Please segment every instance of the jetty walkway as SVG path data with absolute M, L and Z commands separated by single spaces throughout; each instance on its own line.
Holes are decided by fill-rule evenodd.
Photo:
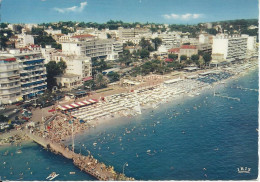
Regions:
M 85 156 L 81 154 L 78 154 L 72 151 L 67 147 L 59 143 L 54 142 L 49 139 L 45 138 L 44 138 L 36 133 L 34 133 L 27 129 L 23 130 L 27 136 L 37 143 L 45 148 L 50 150 L 56 154 L 58 154 L 62 155 L 68 159 L 72 159 L 75 166 L 76 165 L 82 171 L 86 172 L 94 177 L 99 180 L 106 181 L 110 181 L 114 180 L 133 181 L 134 179 L 135 178 L 127 177 L 121 173 L 116 172 L 112 166 L 106 166 L 104 163 L 100 162 L 91 155 Z

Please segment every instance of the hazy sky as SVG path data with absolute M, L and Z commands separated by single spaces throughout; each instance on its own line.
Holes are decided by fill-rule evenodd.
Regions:
M 17 23 L 40 23 L 45 22 L 70 21 L 76 21 L 95 22 L 102 23 L 110 20 L 121 20 L 125 22 L 147 22 L 177 24 L 192 24 L 202 22 L 207 22 L 224 20 L 241 19 L 258 18 L 258 0 L 2 0 L 1 14 L 2 22 Z

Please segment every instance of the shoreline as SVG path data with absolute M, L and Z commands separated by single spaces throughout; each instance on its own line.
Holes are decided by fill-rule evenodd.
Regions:
M 231 76 L 226 79 L 223 79 L 213 83 L 209 84 L 197 84 L 201 82 L 185 80 L 187 81 L 187 83 L 196 83 L 195 85 L 187 90 L 182 90 L 182 92 L 178 94 L 173 95 L 169 95 L 169 97 L 161 97 L 159 94 L 160 99 L 154 101 L 157 102 L 148 102 L 141 105 L 140 103 L 142 100 L 138 101 L 140 109 L 146 111 L 151 109 L 155 109 L 163 105 L 173 103 L 173 101 L 177 101 L 178 105 L 182 104 L 183 100 L 189 100 L 198 95 L 206 93 L 211 94 L 213 89 L 219 86 L 222 87 L 222 83 L 226 84 L 227 83 L 238 78 L 240 78 L 249 73 L 255 71 L 258 67 L 258 65 L 254 65 L 252 68 Z M 74 137 L 78 137 L 83 136 L 88 134 L 92 127 L 95 133 L 96 127 L 103 126 L 104 128 L 105 124 L 111 124 L 112 128 L 114 123 L 118 121 L 124 123 L 127 117 L 133 117 L 142 113 L 138 113 L 138 109 L 131 113 L 131 108 L 128 109 L 130 110 L 127 114 L 121 113 L 117 114 L 117 112 L 113 113 L 114 117 L 110 114 L 92 121 L 92 123 L 87 125 L 89 126 L 87 129 L 81 128 L 82 124 L 80 123 L 75 123 L 75 126 L 79 126 L 80 130 L 76 130 Z M 59 115 L 59 119 L 56 121 L 67 124 L 70 128 L 66 128 L 69 130 L 55 130 L 55 120 L 51 122 L 53 127 L 52 136 L 49 130 L 49 135 L 45 135 L 45 132 L 42 133 L 36 129 L 30 129 L 30 133 L 32 133 L 27 135 L 29 136 L 32 134 L 38 137 L 39 139 L 50 142 L 50 146 L 56 144 L 59 146 L 71 151 L 75 156 L 80 155 L 75 153 L 74 154 L 74 150 L 70 150 L 71 135 L 67 135 L 66 140 L 55 140 L 55 134 L 59 134 L 56 132 L 70 131 L 71 127 L 72 126 L 72 134 L 73 132 L 73 125 L 69 124 L 65 118 L 61 117 L 64 115 Z M 79 158 L 73 158 L 73 162 L 75 166 L 83 170 L 82 165 L 84 166 L 87 161 L 85 161 L 85 156 L 82 156 L 82 161 L 79 156 Z M 152 94 L 153 91 L 157 89 L 158 92 L 165 90 L 167 91 L 167 87 L 162 83 L 151 90 L 147 89 L 146 88 L 147 92 L 142 95 L 147 95 Z M 109 103 L 109 100 L 105 102 L 100 102 L 103 103 L 98 105 L 100 106 L 92 105 L 97 109 L 101 109 L 104 113 L 103 106 Z M 57 151 L 54 146 L 52 152 L 56 154 L 60 154 L 66 157 L 62 152 Z M 30 140 L 26 140 L 21 142 L 20 146 L 27 143 L 35 143 Z M 2 150 L 14 145 L 8 144 L 4 146 L 0 146 Z M 133 98 L 131 99 L 138 99 L 138 97 L 135 97 L 136 93 L 130 93 L 129 96 L 132 94 Z M 21 130 L 21 133 L 25 134 L 25 130 Z M 101 165 L 106 165 L 103 163 L 97 162 Z M 86 173 L 90 173 L 86 168 Z M 185 83 L 176 83 L 182 85 Z M 168 89 L 172 90 L 172 86 Z M 12 132 L 6 134 L 11 135 Z M 175 83 L 173 86 L 176 87 Z M 185 86 L 182 88 L 186 88 Z
M 177 99 L 182 99 L 185 97 L 194 97 L 204 91 L 208 88 L 212 89 L 219 85 L 223 82 L 225 83 L 238 78 L 245 75 L 258 68 L 258 61 L 250 61 L 254 64 L 250 68 L 244 69 L 240 72 L 236 70 L 237 71 L 228 71 L 235 74 L 225 79 L 209 84 L 205 84 L 201 81 L 198 86 L 187 91 L 185 89 L 178 93 L 170 97 L 166 97 L 160 98 L 152 102 L 141 104 L 139 102 L 139 110 L 132 111 L 136 108 L 125 108 L 121 111 L 114 112 L 98 118 L 99 119 L 90 120 L 86 123 L 84 123 L 84 127 L 82 127 L 75 132 L 74 135 L 76 137 L 86 134 L 90 129 L 94 129 L 100 125 L 108 124 L 112 121 L 116 121 L 117 120 L 137 116 L 135 115 L 142 114 L 140 110 L 148 110 L 153 108 L 155 109 L 161 105 L 167 103 L 172 102 Z M 67 135 L 62 137 L 57 141 L 62 144 L 67 143 L 72 140 L 71 133 L 67 131 Z M 10 132 L 1 134 L 0 137 L 3 141 L 3 135 L 7 135 L 9 139 L 16 134 L 12 133 L 22 133 L 22 131 L 17 130 L 13 130 Z M 152 90 L 158 90 L 158 92 L 162 92 L 162 90 L 166 88 L 163 82 L 157 85 L 151 86 Z M 92 107 L 102 110 L 102 105 L 99 103 L 105 104 L 110 102 L 108 101 L 103 102 L 101 101 L 96 105 Z M 137 93 L 133 92 L 126 93 L 124 92 L 120 94 L 131 96 L 129 95 L 137 95 Z M 0 143 L 0 147 L 9 146 L 13 143 Z M 29 137 L 21 139 L 17 143 L 25 141 L 30 141 Z M 249 62 L 247 62 L 238 65 L 239 69 L 244 66 Z M 53 139 L 51 135 L 45 136 L 41 132 L 41 136 Z M 237 65 L 233 65 L 228 69 L 236 68 Z M 144 88 L 146 89 L 141 89 L 137 90 L 137 92 L 141 90 L 149 90 L 149 88 Z M 186 82 L 190 79 L 184 79 Z M 115 96 L 111 95 L 107 98 Z M 150 93 L 144 93 L 147 95 Z M 119 93 L 115 95 L 120 95 Z M 63 117 L 64 121 L 62 122 L 66 121 Z M 101 108 L 98 107 L 101 105 Z M 60 120 L 58 117 L 58 121 Z M 219 69 L 222 70 L 224 69 Z M 56 120 L 52 121 L 53 122 Z
M 154 103 L 153 104 L 155 104 L 155 108 L 154 106 L 150 104 L 147 104 L 139 107 L 143 110 L 155 109 L 161 105 L 167 103 L 172 102 L 177 99 L 183 99 L 186 97 L 196 97 L 197 92 L 200 96 L 200 93 L 206 91 L 209 87 L 209 89 L 213 89 L 221 84 L 225 84 L 231 81 L 239 78 L 246 75 L 255 70 L 258 69 L 258 61 L 256 64 L 249 68 L 244 70 L 241 72 L 234 72 L 235 74 L 225 79 L 215 82 L 211 84 L 201 86 L 196 89 L 189 92 L 184 92 L 179 95 L 167 98 L 167 102 L 165 99 Z M 82 135 L 87 134 L 88 131 L 93 127 L 94 129 L 100 125 L 104 125 L 105 123 L 109 124 L 109 123 L 112 119 L 114 122 L 118 120 L 130 117 L 133 117 L 139 114 L 122 115 L 122 113 L 117 114 L 113 114 L 113 118 L 110 113 L 110 115 L 94 120 L 91 121 L 92 127 L 74 134 L 76 135 L 73 137 L 79 137 Z M 67 143 L 72 140 L 72 136 L 68 136 L 62 143 L 64 144 Z M 160 85 L 153 86 L 156 88 L 156 87 L 160 87 L 163 83 L 158 84 Z M 247 64 L 247 62 L 243 64 L 240 64 L 240 66 Z

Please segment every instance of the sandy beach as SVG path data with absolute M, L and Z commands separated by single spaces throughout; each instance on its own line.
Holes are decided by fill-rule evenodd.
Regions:
M 177 98 L 182 97 L 193 97 L 200 94 L 201 91 L 216 86 L 229 80 L 234 79 L 246 73 L 251 69 L 255 69 L 259 62 L 255 61 L 242 64 L 231 65 L 232 67 L 211 69 L 210 71 L 222 75 L 229 75 L 226 79 L 216 80 L 212 83 L 208 83 L 200 81 L 197 79 L 189 79 L 186 77 L 192 75 L 201 78 L 200 73 L 208 72 L 210 70 L 201 70 L 197 72 L 189 73 L 171 77 L 170 76 L 158 77 L 156 84 L 154 84 L 147 82 L 142 86 L 134 87 L 130 89 L 121 89 L 119 93 L 115 91 L 109 91 L 110 95 L 106 92 L 92 95 L 91 98 L 99 99 L 99 102 L 83 107 L 73 109 L 69 112 L 63 112 L 57 111 L 51 114 L 58 114 L 53 121 L 48 124 L 48 132 L 41 133 L 42 137 L 46 137 L 56 142 L 63 142 L 70 139 L 72 135 L 80 134 L 88 131 L 88 129 L 93 128 L 102 123 L 109 123 L 110 120 L 122 117 L 131 117 L 138 114 L 141 114 L 143 109 L 152 108 L 157 108 L 161 104 L 172 101 Z M 172 79 L 179 79 L 179 80 L 170 84 L 167 84 L 163 81 Z M 89 99 L 90 98 L 84 98 L 76 102 Z M 70 103 L 62 103 L 66 105 Z M 99 98 L 104 97 L 104 100 Z

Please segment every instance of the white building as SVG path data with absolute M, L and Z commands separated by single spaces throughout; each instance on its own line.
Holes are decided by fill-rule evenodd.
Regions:
M 188 44 L 193 45 L 197 46 L 199 44 L 199 40 L 196 38 L 190 38 L 187 36 L 183 36 L 181 39 L 181 44 L 185 44 L 190 43 Z
M 120 39 L 127 38 L 133 38 L 137 35 L 144 33 L 147 33 L 147 31 L 140 31 L 140 29 L 132 28 L 127 28 L 119 27 L 118 30 L 118 35 Z
M 21 91 L 21 87 L 19 65 L 18 61 L 12 56 L 14 55 L 6 54 L 4 56 L 0 55 L 0 104 L 11 104 L 15 102 L 23 100 L 22 98 Z
M 60 35 L 62 36 L 59 36 L 57 39 L 59 40 L 56 42 L 60 43 L 69 42 L 71 41 L 71 37 L 75 34 L 69 33 L 67 34 L 69 35 L 63 34 L 62 35 L 61 34 L 56 34 L 59 35 Z
M 231 62 L 239 60 L 242 60 L 246 58 L 247 48 L 247 38 L 239 35 L 230 36 L 222 34 L 220 34 L 213 38 L 212 53 L 213 54 L 223 54 L 224 61 Z M 215 61 L 213 60 L 212 60 L 213 62 Z
M 38 27 L 38 25 L 36 24 L 25 24 L 25 26 L 24 26 L 26 30 L 31 31 L 33 27 L 34 28 Z
M 80 57 L 74 56 L 72 57 L 68 57 L 64 58 L 64 59 L 66 63 L 67 67 L 65 71 L 66 73 L 71 74 L 79 75 L 81 79 L 85 79 L 83 78 L 92 76 L 92 67 L 91 58 L 89 57 Z
M 62 43 L 62 53 L 66 55 L 73 55 L 82 56 L 86 55 L 86 45 L 84 43 L 80 42 L 79 43 L 73 42 L 65 42 L 67 43 Z
M 258 53 L 256 43 L 256 36 L 251 36 L 243 34 L 240 36 L 247 38 L 247 58 L 249 58 L 253 57 L 258 56 Z
M 13 49 L 0 55 L 1 59 L 0 60 L 0 93 L 1 103 L 4 104 L 12 103 L 23 100 L 29 99 L 43 93 L 47 89 L 46 74 L 46 69 L 44 65 L 44 59 L 41 54 L 40 47 L 38 46 L 30 46 L 32 47 L 21 49 Z
M 159 33 L 152 34 L 151 38 L 153 38 L 153 39 L 157 37 L 161 39 L 162 41 L 162 46 L 166 48 L 167 50 L 172 48 L 179 47 L 180 45 L 181 36 L 180 35 L 178 32 L 164 32 L 166 33 L 157 34 Z
M 200 34 L 199 37 L 199 44 L 208 44 L 209 42 L 209 35 L 207 34 Z
M 42 55 L 45 59 L 45 64 L 47 64 L 51 61 L 53 60 L 53 54 L 57 53 L 57 50 L 56 49 L 51 47 L 51 45 L 46 45 L 45 48 L 41 48 L 41 51 Z
M 212 52 L 212 45 L 211 41 L 212 39 L 212 35 L 210 35 L 206 33 L 201 33 L 199 36 L 198 46 L 197 46 L 199 51 L 203 51 L 201 52 L 211 54 Z
M 21 88 L 22 92 L 21 92 L 24 99 L 29 99 L 43 93 L 47 89 L 46 74 L 46 69 L 44 65 L 45 63 L 41 53 L 40 46 L 30 46 L 29 48 L 19 49 L 14 49 L 9 51 L 10 55 L 11 54 L 18 60 L 20 69 L 20 78 Z
M 11 41 L 15 42 L 15 48 L 22 48 L 27 46 L 35 44 L 34 43 L 34 37 L 32 35 L 22 34 L 18 34 L 16 35 L 11 37 L 10 40 Z
M 67 90 L 71 90 L 72 88 L 76 88 L 82 85 L 82 80 L 79 75 L 65 73 L 65 74 L 57 76 L 55 78 L 58 85 L 59 86 L 63 88 L 61 89 Z
M 114 60 L 118 58 L 120 53 L 123 51 L 123 46 L 121 42 L 118 42 L 110 39 L 104 40 L 93 39 L 86 42 L 76 42 L 62 43 L 62 52 L 66 55 L 70 55 L 85 56 L 93 58 L 104 58 L 110 60 Z
M 61 30 L 54 30 L 51 28 L 44 30 L 47 34 L 51 35 L 60 34 L 62 33 Z

